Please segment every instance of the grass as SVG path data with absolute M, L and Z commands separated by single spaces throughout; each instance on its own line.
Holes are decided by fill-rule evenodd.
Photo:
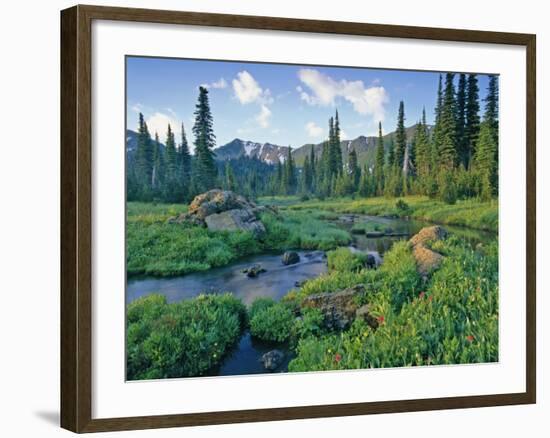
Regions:
M 293 203 L 289 200 L 284 206 L 289 209 L 297 211 L 304 210 L 323 210 L 340 214 L 347 213 L 387 216 L 406 217 L 442 224 L 461 226 L 494 232 L 498 232 L 498 200 L 483 202 L 475 199 L 459 200 L 453 205 L 446 204 L 440 201 L 434 200 L 424 196 L 408 196 L 402 198 L 409 208 L 399 208 L 396 198 L 386 198 L 382 197 L 354 199 L 350 198 L 328 199 L 323 201 L 315 200 Z
M 186 224 L 170 223 L 166 220 L 179 213 L 186 211 L 187 207 L 183 205 L 128 203 L 127 218 L 127 272 L 128 276 L 139 275 L 170 276 L 187 274 L 226 265 L 244 256 L 270 251 L 283 251 L 289 249 L 311 249 L 330 250 L 349 243 L 352 239 L 349 233 L 324 220 L 321 213 L 317 216 L 298 211 L 283 211 L 277 216 L 267 213 L 261 217 L 267 231 L 265 236 L 258 241 L 250 232 L 212 232 L 203 227 Z

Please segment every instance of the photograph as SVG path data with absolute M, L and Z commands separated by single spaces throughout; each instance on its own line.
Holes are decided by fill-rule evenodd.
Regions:
M 493 73 L 403 70 L 345 66 L 282 64 L 220 60 L 125 56 L 126 130 L 124 139 L 126 166 L 126 377 L 128 381 L 179 378 L 477 364 L 499 362 L 499 76 Z

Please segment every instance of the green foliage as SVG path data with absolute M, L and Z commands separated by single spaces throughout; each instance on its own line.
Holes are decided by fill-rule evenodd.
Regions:
M 348 244 L 352 241 L 349 233 L 337 227 L 336 225 L 316 218 L 306 212 L 299 212 L 290 211 L 279 214 L 279 217 L 271 214 L 263 214 L 261 218 L 267 230 L 267 234 L 263 241 L 266 248 L 277 250 L 285 250 L 290 248 L 313 249 L 327 250 L 335 248 L 339 246 Z
M 463 245 L 458 239 L 451 239 L 440 245 L 447 256 L 442 266 L 422 291 L 413 285 L 414 295 L 408 297 L 401 307 L 388 306 L 388 287 L 383 286 L 379 292 L 371 296 L 373 311 L 381 323 L 375 331 L 361 321 L 355 321 L 349 331 L 317 337 L 305 337 L 300 340 L 297 347 L 297 356 L 289 365 L 289 371 L 311 371 L 444 364 L 498 362 L 498 248 L 496 244 L 488 245 L 482 253 Z M 405 244 L 391 251 L 390 263 L 382 275 L 386 277 L 400 276 L 402 282 L 407 276 L 398 263 L 407 254 Z M 391 290 L 396 290 L 399 284 L 391 284 Z M 412 287 L 404 282 L 401 287 Z
M 404 200 L 400 199 L 399 198 L 396 202 L 395 206 L 397 209 L 405 214 L 410 212 L 410 207 Z
M 317 337 L 324 333 L 326 329 L 324 327 L 324 317 L 321 311 L 315 308 L 303 308 L 301 311 L 301 316 L 295 320 L 292 333 L 293 340 L 310 337 Z
M 276 304 L 275 300 L 269 297 L 258 297 L 253 301 L 248 310 L 248 317 L 250 321 L 258 313 Z
M 252 335 L 264 341 L 277 342 L 284 342 L 289 339 L 295 318 L 293 312 L 289 306 L 282 303 L 276 303 L 276 304 L 265 306 L 263 308 L 256 310 L 250 320 L 250 331 Z
M 357 272 L 365 267 L 366 255 L 361 253 L 352 253 L 349 248 L 342 247 L 327 253 L 328 265 L 329 271 L 350 272 Z
M 153 294 L 139 299 L 128 305 L 127 316 L 127 378 L 133 380 L 171 378 L 203 375 L 217 365 L 230 346 L 234 344 L 243 329 L 246 311 L 244 305 L 230 294 L 216 295 L 201 295 L 193 299 L 171 304 L 167 304 L 165 296 Z

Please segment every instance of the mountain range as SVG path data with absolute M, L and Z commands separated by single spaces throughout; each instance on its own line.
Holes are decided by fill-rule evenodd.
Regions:
M 224 145 L 215 148 L 216 159 L 222 161 L 237 159 L 243 157 L 255 158 L 268 164 L 276 164 L 278 160 L 283 163 L 288 155 L 288 146 L 282 146 L 269 143 L 260 143 L 237 138 Z M 377 136 L 364 136 L 362 135 L 352 140 L 342 140 L 341 144 L 342 156 L 345 163 L 350 151 L 355 149 L 358 157 L 358 161 L 360 165 L 372 165 L 374 162 Z M 309 154 L 312 146 L 318 158 L 321 154 L 323 142 L 315 144 L 306 144 L 292 150 L 292 154 L 296 164 L 300 166 L 303 164 L 306 154 Z M 137 147 L 137 133 L 131 130 L 127 130 L 126 145 L 126 151 L 129 156 L 133 154 Z M 405 128 L 407 142 L 411 142 L 416 129 L 416 125 Z M 391 132 L 383 136 L 384 144 L 386 149 L 388 148 L 391 140 L 395 140 L 395 132 Z M 428 126 L 429 132 L 434 127 Z

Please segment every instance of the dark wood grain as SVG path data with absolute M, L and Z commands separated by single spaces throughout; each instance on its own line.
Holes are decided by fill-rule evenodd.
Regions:
M 75 432 L 89 432 L 296 419 L 492 406 L 535 403 L 536 399 L 536 184 L 536 157 L 535 153 L 536 131 L 536 39 L 534 35 L 526 34 L 372 24 L 266 17 L 90 6 L 76 6 L 61 12 L 61 426 Z M 527 127 L 526 145 L 527 149 L 527 233 L 526 237 L 527 271 L 526 297 L 527 303 L 526 338 L 526 391 L 522 393 L 345 404 L 154 416 L 92 419 L 92 185 L 91 106 L 91 22 L 98 19 L 125 21 L 317 33 L 516 45 L 525 46 L 527 55 Z

